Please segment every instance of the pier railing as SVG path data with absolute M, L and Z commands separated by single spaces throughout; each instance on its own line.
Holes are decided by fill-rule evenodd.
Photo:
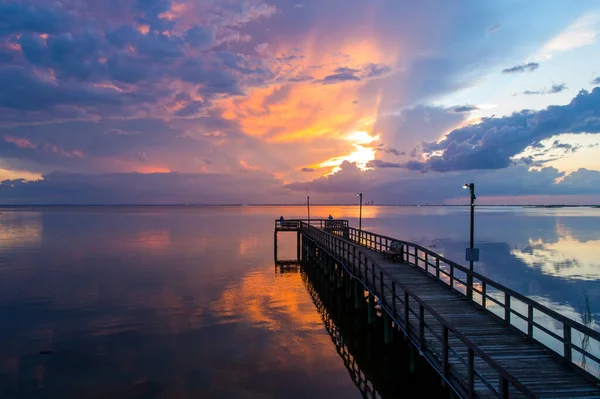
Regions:
M 532 339 L 551 349 L 566 362 L 595 377 L 586 365 L 586 358 L 600 365 L 600 360 L 590 349 L 590 341 L 600 346 L 600 333 L 562 315 L 518 293 L 444 257 L 424 247 L 412 243 L 350 227 L 329 232 L 300 220 L 300 228 L 307 238 L 312 240 L 341 262 L 350 274 L 359 279 L 368 290 L 379 299 L 382 307 L 422 353 L 425 358 L 462 397 L 475 397 L 475 386 L 479 394 L 483 388 L 497 397 L 504 398 L 509 397 L 509 384 L 528 397 L 535 397 L 531 391 L 500 364 L 495 361 L 473 343 L 458 329 L 412 292 L 411 288 L 394 278 L 375 262 L 363 248 L 379 252 L 388 251 L 393 241 L 403 244 L 403 259 L 406 263 L 418 267 L 466 297 L 467 275 L 473 276 L 473 302 L 486 309 L 508 325 L 519 330 Z M 557 341 L 561 345 L 550 345 L 542 338 L 543 334 Z M 548 325 L 559 325 L 560 334 Z M 580 339 L 581 345 L 575 343 L 575 338 Z
M 329 231 L 341 231 L 349 228 L 349 224 L 348 220 L 344 220 L 314 219 L 293 219 L 285 220 L 276 219 L 275 222 L 275 229 L 279 231 L 298 231 L 300 228 L 302 223 L 321 229 Z
M 600 371 L 600 359 L 596 350 L 593 354 L 590 348 L 600 348 L 600 332 L 567 317 L 482 275 L 452 261 L 426 248 L 419 245 L 374 233 L 349 227 L 347 235 L 350 240 L 377 252 L 388 251 L 392 242 L 398 242 L 403 245 L 403 260 L 407 263 L 420 268 L 449 286 L 463 295 L 467 296 L 467 276 L 473 276 L 473 301 L 477 304 L 493 313 L 507 324 L 513 326 L 532 339 L 549 348 L 562 357 L 566 363 L 574 365 L 597 379 Z

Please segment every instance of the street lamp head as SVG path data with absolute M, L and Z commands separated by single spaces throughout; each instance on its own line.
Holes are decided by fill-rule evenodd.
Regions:
M 362 193 L 357 193 L 357 196 L 362 196 Z
M 465 189 L 469 188 L 469 186 L 466 182 L 463 186 L 464 190 Z

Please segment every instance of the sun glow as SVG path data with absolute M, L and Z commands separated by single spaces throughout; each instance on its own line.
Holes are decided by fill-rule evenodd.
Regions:
M 369 162 L 375 159 L 375 148 L 369 147 L 367 145 L 380 140 L 380 135 L 371 136 L 366 131 L 355 131 L 346 136 L 344 139 L 353 142 L 354 151 L 347 155 L 331 158 L 317 165 L 320 168 L 325 168 L 334 167 L 329 174 L 339 172 L 341 164 L 345 161 L 355 163 L 358 168 L 364 171 L 372 169 L 373 168 L 368 167 Z
M 363 144 L 369 144 L 376 141 L 380 140 L 380 135 L 378 134 L 374 136 L 369 135 L 366 131 L 355 131 L 347 136 L 346 138 L 348 141 L 352 141 L 356 144 L 362 145 Z

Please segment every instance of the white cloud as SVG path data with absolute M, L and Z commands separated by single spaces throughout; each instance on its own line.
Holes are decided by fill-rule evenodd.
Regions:
M 576 48 L 594 44 L 600 31 L 600 13 L 586 14 L 579 18 L 573 23 L 552 39 L 543 47 L 540 58 L 549 58 L 554 54 Z

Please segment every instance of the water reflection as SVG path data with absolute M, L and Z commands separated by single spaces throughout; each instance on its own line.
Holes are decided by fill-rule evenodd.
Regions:
M 334 288 L 328 279 L 318 270 L 311 270 L 302 273 L 302 278 L 318 312 L 323 324 L 347 370 L 350 377 L 364 398 L 435 398 L 448 397 L 449 393 L 443 388 L 439 376 L 419 357 L 411 369 L 409 348 L 401 334 L 396 332 L 393 344 L 386 345 L 383 339 L 384 335 L 382 319 L 378 317 L 374 325 L 368 325 L 366 312 L 355 311 L 353 301 L 346 299 L 344 293 Z
M 0 320 L 9 327 L 0 330 L 0 397 L 40 398 L 47 397 L 125 398 L 136 397 L 325 397 L 330 396 L 359 397 L 322 325 L 299 274 L 275 275 L 272 268 L 273 211 L 266 208 L 246 214 L 243 209 L 100 210 L 92 209 L 53 209 L 28 215 L 29 211 L 1 210 L 15 225 L 5 239 L 18 244 L 0 247 Z M 19 241 L 31 220 L 37 222 L 37 239 Z
M 524 248 L 511 250 L 511 253 L 526 264 L 532 267 L 539 268 L 542 273 L 566 279 L 596 280 L 600 279 L 600 240 L 592 240 L 584 242 L 576 240 L 573 236 L 567 235 L 558 236 L 558 241 L 547 243 L 540 239 L 536 240 L 530 240 L 528 246 Z
M 102 208 L 0 209 L 0 318 L 7 327 L 0 330 L 0 397 L 153 397 L 244 396 L 351 397 L 359 395 L 299 273 L 273 273 L 273 221 L 279 217 L 306 217 L 306 207 Z M 600 209 L 479 208 L 476 212 L 476 244 L 482 251 L 475 270 L 568 316 L 580 320 L 587 295 L 593 317 L 600 318 L 600 282 L 598 276 Z M 468 207 L 388 207 L 364 206 L 363 228 L 422 244 L 464 264 L 464 248 L 468 246 Z M 313 207 L 310 216 L 345 218 L 358 225 L 358 207 Z M 296 259 L 296 234 L 280 234 L 279 243 L 280 259 Z M 336 310 L 329 313 L 349 343 L 354 336 Z M 371 381 L 386 370 L 380 367 Z M 39 355 L 49 349 L 52 355 Z

